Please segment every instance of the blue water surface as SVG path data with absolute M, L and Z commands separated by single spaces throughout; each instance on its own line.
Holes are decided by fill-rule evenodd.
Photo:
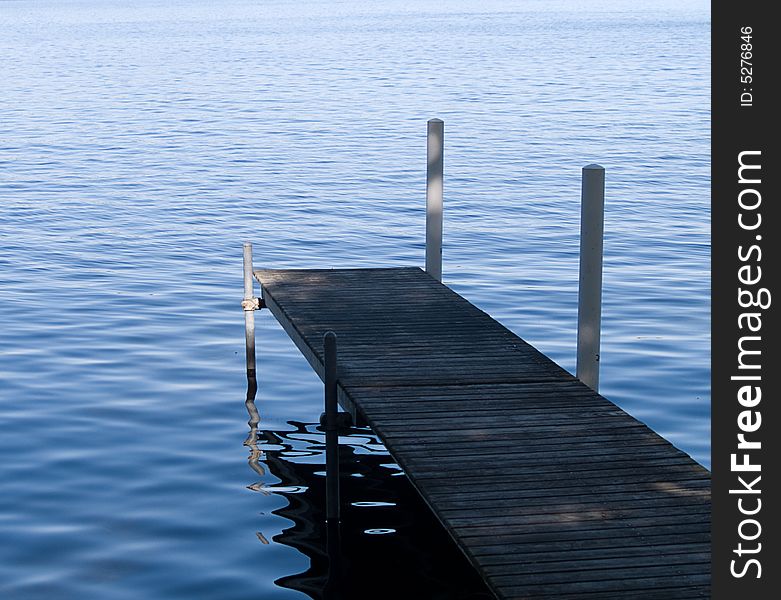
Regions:
M 698 0 L 666 0 L 642 4 L 625 0 L 363 1 L 23 0 L 0 2 L 0 597 L 11 599 L 317 598 L 322 588 L 321 530 L 322 434 L 315 425 L 322 407 L 322 385 L 267 311 L 257 314 L 260 380 L 254 421 L 244 378 L 241 242 L 254 241 L 256 265 L 267 267 L 419 266 L 424 260 L 425 120 L 438 116 L 446 121 L 444 279 L 448 284 L 568 369 L 575 369 L 580 168 L 595 161 L 607 170 L 601 392 L 709 467 L 709 127 L 709 3 Z M 352 561 L 367 557 L 362 598 L 378 594 L 383 574 L 401 591 L 429 582 L 423 597 L 484 597 L 462 560 L 369 430 L 348 435 Z

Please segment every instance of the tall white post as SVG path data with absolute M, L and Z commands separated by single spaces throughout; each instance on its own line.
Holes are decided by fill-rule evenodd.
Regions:
M 584 166 L 582 172 L 581 230 L 580 245 L 580 262 L 576 377 L 598 392 L 599 377 L 602 271 L 603 256 L 604 200 L 605 171 L 602 166 L 595 164 Z
M 439 281 L 442 281 L 442 243 L 443 221 L 443 163 L 444 141 L 444 122 L 437 118 L 427 121 L 427 178 L 426 201 L 426 272 Z
M 242 305 L 244 309 L 246 349 L 246 362 L 247 376 L 252 378 L 256 377 L 255 325 L 254 312 L 256 304 L 253 294 L 253 273 L 252 244 L 244 241 L 243 248 L 244 301 Z

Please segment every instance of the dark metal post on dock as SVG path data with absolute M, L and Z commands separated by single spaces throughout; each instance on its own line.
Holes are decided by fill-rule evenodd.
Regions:
M 338 416 L 337 383 L 337 339 L 334 332 L 330 331 L 325 334 L 323 339 L 324 351 L 325 418 L 326 456 L 326 519 L 328 523 L 338 523 L 340 516 L 339 483 Z
M 254 312 L 259 306 L 258 300 L 254 298 L 253 289 L 253 277 L 252 244 L 244 241 L 243 249 L 244 298 L 242 304 L 244 310 L 245 326 L 246 352 L 246 362 L 247 376 L 251 378 L 256 377 L 255 325 Z
M 443 163 L 444 141 L 444 122 L 437 118 L 427 121 L 427 180 L 426 203 L 426 272 L 439 281 L 442 281 L 442 246 L 443 224 Z
M 594 390 L 598 392 L 601 315 L 601 301 L 603 246 L 605 169 L 596 163 L 583 167 L 582 173 L 581 234 L 580 245 L 580 262 L 576 377 Z

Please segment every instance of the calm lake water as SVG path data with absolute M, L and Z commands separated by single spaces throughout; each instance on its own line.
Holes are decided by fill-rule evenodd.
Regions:
M 243 344 L 241 242 L 254 241 L 256 265 L 271 267 L 407 266 L 423 263 L 426 119 L 437 116 L 446 121 L 446 203 L 444 277 L 448 284 L 571 371 L 575 365 L 580 168 L 595 161 L 607 168 L 601 392 L 709 467 L 709 3 L 698 1 L 519 1 L 249 2 L 72 0 L 0 2 L 0 485 L 0 597 L 11 599 L 278 599 L 321 597 L 326 569 L 322 535 L 323 437 L 315 425 L 323 406 L 321 383 L 266 310 L 258 315 L 260 385 L 255 403 L 246 404 Z M 345 564 L 352 598 L 380 597 L 377 590 L 424 598 L 485 598 L 482 586 L 369 430 L 355 430 L 345 438 Z

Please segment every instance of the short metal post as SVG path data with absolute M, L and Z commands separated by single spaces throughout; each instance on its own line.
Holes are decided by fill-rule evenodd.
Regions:
M 337 381 L 337 339 L 334 332 L 330 331 L 324 335 L 323 342 L 324 346 L 325 422 L 326 452 L 326 522 L 338 522 L 340 517 L 339 478 L 338 420 Z
M 580 262 L 576 377 L 597 392 L 599 384 L 602 270 L 603 256 L 604 202 L 605 171 L 602 166 L 595 164 L 584 166 L 582 172 L 581 232 L 580 247 Z
M 242 304 L 244 309 L 246 349 L 246 362 L 247 376 L 254 378 L 256 374 L 255 328 L 254 310 L 257 304 L 253 295 L 253 273 L 252 244 L 244 241 L 243 248 L 244 301 Z
M 443 163 L 444 141 L 444 122 L 437 118 L 427 121 L 427 179 L 426 202 L 426 272 L 439 281 L 442 281 L 442 247 L 443 225 Z

